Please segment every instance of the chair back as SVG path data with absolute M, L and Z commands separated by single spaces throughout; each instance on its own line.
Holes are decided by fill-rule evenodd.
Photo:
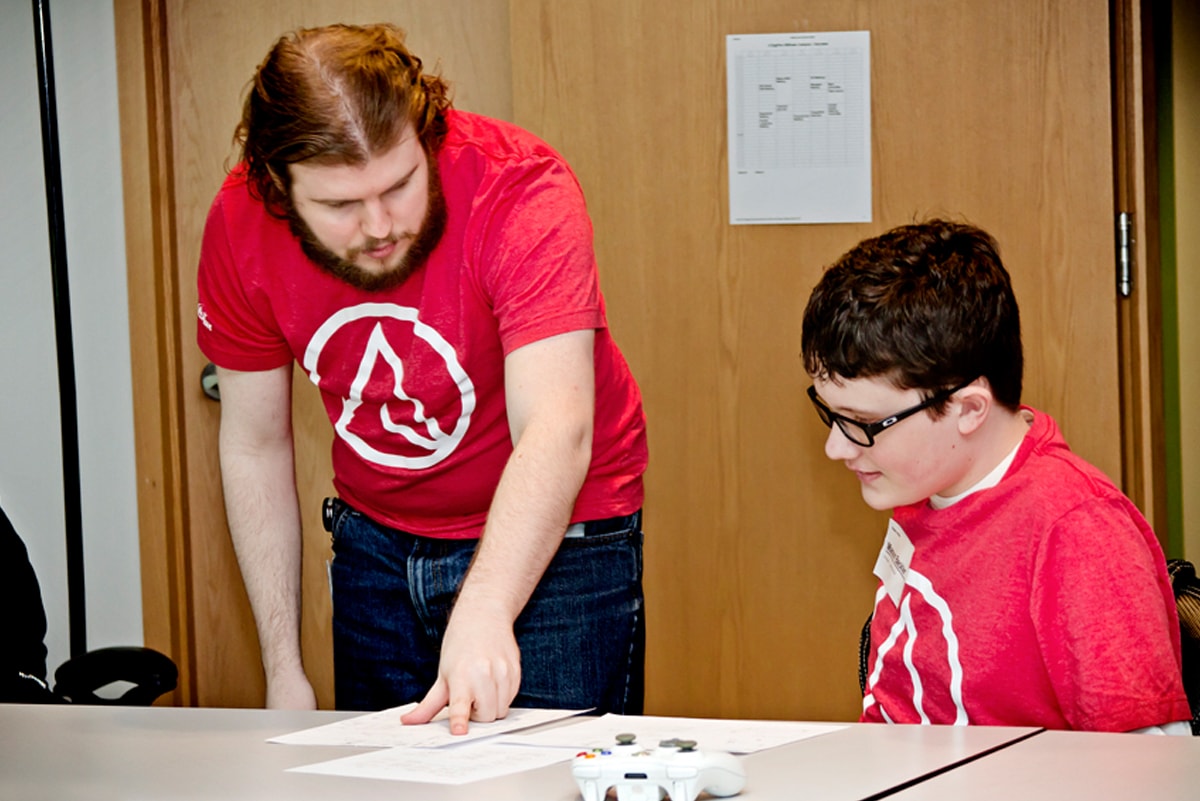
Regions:
M 1183 681 L 1192 715 L 1191 725 L 1193 734 L 1200 737 L 1200 580 L 1192 563 L 1177 559 L 1166 562 L 1175 597 L 1180 627 L 1182 655 Z

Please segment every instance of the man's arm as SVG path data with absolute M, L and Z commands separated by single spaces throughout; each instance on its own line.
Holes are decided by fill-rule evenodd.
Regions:
M 590 465 L 594 409 L 594 330 L 583 330 L 551 337 L 514 350 L 505 361 L 506 399 L 514 448 L 499 482 L 475 558 L 460 590 L 442 645 L 438 680 L 419 706 L 402 718 L 404 723 L 425 723 L 448 704 L 451 733 L 466 733 L 469 719 L 485 722 L 504 717 L 520 686 L 520 656 L 512 627 L 562 541 L 577 496 Z
M 295 480 L 291 414 L 291 365 L 261 372 L 217 371 L 222 403 L 219 448 L 228 524 L 257 627 L 267 685 L 267 708 L 316 708 L 315 695 L 303 671 L 300 648 L 301 572 L 301 527 Z

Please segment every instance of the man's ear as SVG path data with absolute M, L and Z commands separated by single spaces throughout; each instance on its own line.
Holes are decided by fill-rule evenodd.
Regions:
M 964 436 L 969 435 L 980 428 L 986 421 L 992 410 L 995 400 L 990 387 L 985 379 L 980 378 L 971 384 L 955 393 L 952 402 L 957 404 L 957 421 L 960 432 Z

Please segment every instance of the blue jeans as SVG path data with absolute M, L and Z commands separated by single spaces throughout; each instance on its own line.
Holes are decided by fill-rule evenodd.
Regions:
M 459 586 L 469 566 L 478 541 L 421 537 L 380 525 L 338 499 L 326 501 L 326 526 L 332 533 L 334 559 L 331 568 L 336 707 L 345 710 L 378 710 L 420 700 L 436 681 L 441 641 Z M 583 536 L 566 537 L 513 628 L 521 656 L 522 680 L 513 707 L 577 709 L 596 707 L 598 713 L 642 714 L 644 692 L 645 623 L 642 584 L 642 547 L 641 512 L 629 516 L 584 524 Z

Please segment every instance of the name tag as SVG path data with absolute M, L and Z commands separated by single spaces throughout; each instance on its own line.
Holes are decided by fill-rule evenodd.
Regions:
M 882 582 L 889 597 L 895 606 L 899 606 L 915 550 L 913 545 L 900 525 L 893 518 L 889 523 L 887 533 L 873 572 Z

